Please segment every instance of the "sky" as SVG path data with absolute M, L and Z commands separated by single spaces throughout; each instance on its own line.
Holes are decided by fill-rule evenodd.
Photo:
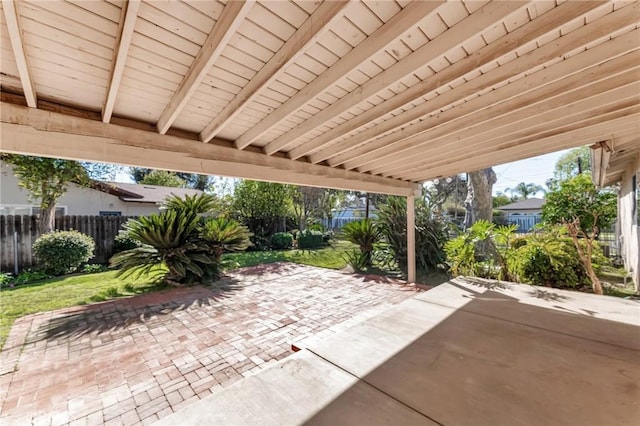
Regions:
M 564 150 L 548 154 L 523 160 L 495 166 L 493 168 L 497 176 L 497 182 L 493 187 L 493 191 L 494 195 L 500 192 L 504 193 L 507 188 L 512 188 L 521 182 L 538 184 L 546 188 L 545 182 L 553 176 L 553 172 L 556 161 L 569 150 Z M 539 193 L 535 197 L 542 197 L 543 194 Z

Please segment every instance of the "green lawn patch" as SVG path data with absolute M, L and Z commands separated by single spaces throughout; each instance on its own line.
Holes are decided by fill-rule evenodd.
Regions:
M 0 349 L 3 345 L 12 325 L 16 319 L 25 315 L 95 302 L 103 301 L 115 298 L 154 291 L 165 287 L 161 284 L 155 283 L 152 277 L 145 277 L 124 279 L 116 276 L 116 270 L 102 273 L 66 276 L 54 278 L 17 286 L 13 288 L 5 287 L 0 292 Z
M 356 248 L 355 245 L 346 241 L 336 240 L 328 247 L 319 249 L 305 250 L 260 251 L 236 253 L 230 253 L 223 255 L 223 261 L 228 262 L 230 269 L 284 261 L 313 266 L 334 269 L 341 269 L 345 267 L 344 253 L 349 250 Z

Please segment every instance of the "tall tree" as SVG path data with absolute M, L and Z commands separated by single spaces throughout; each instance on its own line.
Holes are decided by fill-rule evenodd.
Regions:
M 209 190 L 213 182 L 213 177 L 207 175 L 179 172 L 175 172 L 176 177 L 177 176 L 185 182 L 186 187 L 205 191 Z M 129 171 L 131 178 L 137 183 L 141 183 L 145 176 L 152 173 L 153 169 L 137 167 L 131 167 Z
M 491 167 L 468 173 L 467 186 L 467 197 L 465 201 L 465 228 L 471 227 L 476 221 L 481 220 L 492 221 L 492 187 L 497 181 L 497 176 Z
M 544 188 L 540 185 L 533 183 L 529 183 L 521 182 L 514 188 L 506 188 L 505 191 L 511 193 L 513 197 L 517 200 L 522 199 L 527 199 L 531 196 L 535 195 L 540 192 L 544 192 Z
M 233 200 L 232 207 L 238 216 L 238 219 L 248 226 L 256 238 L 266 238 L 279 230 L 285 230 L 284 223 L 292 208 L 291 186 L 274 183 L 245 180 L 240 180 L 236 185 Z
M 542 211 L 543 220 L 548 223 L 565 225 L 573 241 L 585 269 L 591 280 L 594 293 L 603 294 L 602 286 L 591 264 L 591 256 L 594 246 L 594 242 L 598 237 L 600 230 L 611 225 L 615 219 L 617 212 L 616 194 L 608 190 L 598 190 L 593 183 L 590 175 L 584 173 L 560 182 L 558 186 L 547 194 L 547 199 Z
M 88 175 L 91 179 L 112 181 L 116 180 L 118 173 L 123 173 L 127 170 L 125 167 L 118 165 L 109 163 L 93 162 L 81 162 L 82 166 L 87 170 Z
M 562 155 L 557 161 L 554 168 L 553 177 L 547 181 L 547 185 L 549 188 L 553 188 L 561 182 L 565 180 L 569 179 L 582 173 L 586 173 L 590 174 L 590 152 L 588 146 L 583 146 L 569 151 Z
M 44 234 L 53 231 L 55 223 L 55 208 L 56 202 L 67 190 L 68 186 L 71 182 L 84 185 L 88 184 L 89 180 L 86 169 L 77 161 L 10 154 L 4 154 L 1 159 L 13 165 L 13 171 L 19 181 L 19 185 L 29 191 L 31 198 L 40 200 L 40 212 L 38 225 L 40 233 Z
M 151 172 L 143 177 L 139 183 L 149 185 L 153 185 L 169 187 L 179 187 L 181 188 L 186 186 L 186 182 L 182 179 L 175 173 L 162 170 L 152 170 Z

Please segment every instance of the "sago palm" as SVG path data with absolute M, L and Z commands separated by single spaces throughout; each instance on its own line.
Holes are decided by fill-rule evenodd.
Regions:
M 349 223 L 342 228 L 342 234 L 347 240 L 359 246 L 360 250 L 364 257 L 363 261 L 367 266 L 371 266 L 371 257 L 374 244 L 380 240 L 380 232 L 377 226 L 369 219 Z
M 250 238 L 253 234 L 249 231 L 247 227 L 233 220 L 222 217 L 218 218 L 207 218 L 199 228 L 199 235 L 201 239 L 207 243 L 209 247 L 213 252 L 214 257 L 218 263 L 224 251 L 244 251 L 251 245 Z

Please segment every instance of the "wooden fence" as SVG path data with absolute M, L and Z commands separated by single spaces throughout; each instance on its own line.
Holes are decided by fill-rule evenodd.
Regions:
M 39 236 L 37 216 L 17 216 L 7 215 L 0 217 L 0 271 L 5 272 L 15 272 L 34 266 L 35 262 L 32 253 L 32 245 Z M 113 242 L 121 227 L 130 218 L 123 216 L 62 216 L 55 219 L 55 230 L 76 230 L 92 237 L 96 244 L 94 256 L 89 262 L 96 263 L 106 263 L 113 253 Z

